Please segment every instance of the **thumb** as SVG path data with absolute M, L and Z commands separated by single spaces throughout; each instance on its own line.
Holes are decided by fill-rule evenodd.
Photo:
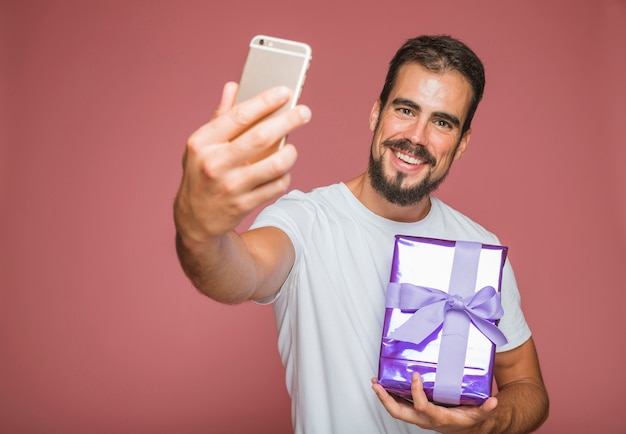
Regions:
M 480 412 L 485 416 L 487 416 L 497 407 L 498 403 L 498 401 L 496 397 L 489 397 L 479 408 Z

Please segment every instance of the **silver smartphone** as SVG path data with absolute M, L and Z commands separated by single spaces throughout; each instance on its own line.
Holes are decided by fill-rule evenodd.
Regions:
M 238 93 L 236 99 L 236 103 L 246 100 L 270 88 L 281 85 L 289 87 L 292 92 L 292 97 L 288 103 L 270 116 L 273 116 L 285 110 L 295 107 L 300 96 L 312 56 L 312 50 L 308 44 L 264 35 L 257 35 L 252 38 L 249 45 L 249 50 L 240 81 Z M 269 155 L 283 145 L 286 138 L 284 137 L 267 151 L 254 157 L 251 161 L 257 161 Z

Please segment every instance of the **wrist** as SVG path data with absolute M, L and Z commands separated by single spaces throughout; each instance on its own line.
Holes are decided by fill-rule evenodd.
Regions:
M 204 237 L 191 233 L 176 228 L 176 243 L 178 247 L 183 249 L 195 256 L 199 255 L 203 256 L 211 251 L 214 247 L 219 245 L 219 239 L 222 237 L 212 237 L 208 236 Z

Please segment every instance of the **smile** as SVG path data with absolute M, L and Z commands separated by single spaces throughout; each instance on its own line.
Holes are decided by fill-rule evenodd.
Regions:
M 416 157 L 405 154 L 398 151 L 394 151 L 395 156 L 400 160 L 406 163 L 414 165 L 424 164 L 425 162 L 426 161 L 416 158 Z

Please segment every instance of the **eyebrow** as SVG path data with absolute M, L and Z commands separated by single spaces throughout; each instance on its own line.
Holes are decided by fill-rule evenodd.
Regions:
M 421 112 L 421 108 L 418 104 L 413 101 L 409 99 L 403 98 L 397 98 L 392 101 L 391 106 L 406 106 L 416 111 Z M 434 112 L 432 116 L 443 119 L 447 121 L 456 127 L 460 129 L 460 120 L 455 116 L 449 113 L 443 112 Z

